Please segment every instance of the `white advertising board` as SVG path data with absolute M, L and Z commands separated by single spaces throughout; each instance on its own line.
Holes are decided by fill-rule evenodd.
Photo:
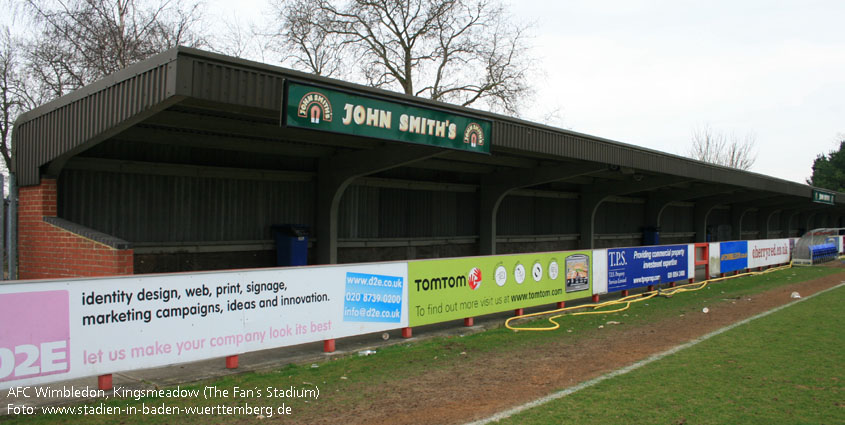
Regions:
M 405 327 L 408 323 L 407 298 L 407 263 L 389 263 L 141 276 L 6 284 L 0 285 L 0 389 L 220 357 L 254 351 Z
M 748 268 L 754 268 L 787 263 L 791 260 L 790 249 L 790 243 L 789 239 L 770 239 L 768 240 L 751 240 L 747 242 L 748 246 Z
M 696 258 L 696 250 L 694 244 L 689 244 L 688 247 L 688 257 L 687 255 L 688 261 L 687 268 L 688 270 L 687 274 L 688 278 L 695 278 L 696 274 L 696 268 L 695 264 Z
M 607 257 L 607 249 L 598 249 L 593 251 L 592 262 L 593 260 L 593 295 L 600 294 L 606 294 L 608 289 Z
M 709 267 L 710 277 L 719 277 L 721 270 L 721 263 L 720 258 L 721 256 L 720 243 L 716 242 L 717 243 L 709 243 L 708 249 L 709 255 Z

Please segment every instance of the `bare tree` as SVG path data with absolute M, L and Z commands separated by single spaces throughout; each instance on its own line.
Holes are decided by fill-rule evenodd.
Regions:
M 210 48 L 214 51 L 223 54 L 242 58 L 246 58 L 260 61 L 264 61 L 264 57 L 265 51 L 269 51 L 269 47 L 262 43 L 265 39 L 260 32 L 255 28 L 253 24 L 246 23 L 235 17 L 228 16 L 222 18 L 222 23 L 225 28 L 222 32 L 214 34 L 214 40 L 211 44 Z
M 369 85 L 465 106 L 482 103 L 493 109 L 518 114 L 520 102 L 532 92 L 527 80 L 532 61 L 527 55 L 526 28 L 511 23 L 504 7 L 495 0 L 351 0 L 342 4 L 335 0 L 272 0 L 282 26 L 274 32 L 281 40 L 280 46 L 290 52 L 285 58 L 293 67 L 323 75 L 344 74 L 343 77 L 355 79 L 347 70 L 353 70 Z
M 294 68 L 315 74 L 330 77 L 339 75 L 344 67 L 343 56 L 345 40 L 338 32 L 332 31 L 333 23 L 329 21 L 329 15 L 312 8 L 317 3 L 313 0 L 280 0 L 271 3 L 275 12 L 283 23 L 281 28 L 271 29 L 262 35 L 268 40 L 268 46 L 270 50 L 279 55 L 283 63 L 287 63 Z
M 756 136 L 752 133 L 747 133 L 743 139 L 733 134 L 729 135 L 714 130 L 708 126 L 703 126 L 693 130 L 692 143 L 687 156 L 706 162 L 742 170 L 749 170 L 756 161 Z
M 2 152 L 5 167 L 7 171 L 11 163 L 10 140 L 12 125 L 13 121 L 16 116 L 19 105 L 16 99 L 14 81 L 16 77 L 16 56 L 17 52 L 12 42 L 10 33 L 8 28 L 3 28 L 3 32 L 0 35 L 0 152 Z
M 30 45 L 28 59 L 31 73 L 53 96 L 57 97 L 162 51 L 178 45 L 200 46 L 204 44 L 204 38 L 196 29 L 201 18 L 199 4 L 183 5 L 180 1 L 158 0 L 160 3 L 149 3 L 142 0 L 24 0 L 26 9 L 41 31 Z
M 40 99 L 38 90 L 34 90 L 26 83 L 23 58 L 23 45 L 13 37 L 7 27 L 3 27 L 0 31 L 0 153 L 2 153 L 4 169 L 11 170 L 11 134 L 14 122 L 19 114 L 26 110 L 33 108 L 37 105 Z

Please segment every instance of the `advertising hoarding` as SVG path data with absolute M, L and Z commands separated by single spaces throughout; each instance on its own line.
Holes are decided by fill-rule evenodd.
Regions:
M 607 249 L 597 249 L 592 251 L 593 268 L 592 279 L 593 295 L 597 295 L 606 294 L 608 285 L 607 260 Z
M 824 191 L 816 189 L 812 189 L 812 194 L 813 202 L 825 204 L 830 205 L 835 205 L 835 194 L 832 192 Z
M 763 267 L 773 265 L 788 263 L 791 259 L 790 243 L 789 239 L 774 239 L 770 240 L 757 240 L 747 241 L 748 257 L 748 268 Z
M 718 277 L 721 272 L 720 266 L 721 267 L 720 243 L 717 242 L 708 244 L 709 262 L 709 267 L 710 277 Z
M 741 271 L 746 269 L 749 267 L 748 260 L 748 241 L 734 241 L 732 242 L 722 242 L 719 244 L 720 266 L 720 273 L 729 273 L 735 271 Z
M 302 128 L 412 143 L 489 154 L 492 141 L 492 125 L 490 121 L 429 108 L 423 108 L 388 100 L 300 83 L 288 82 L 286 89 L 285 125 Z
M 510 255 L 412 261 L 408 263 L 409 326 L 417 326 L 457 319 L 592 296 L 591 251 L 573 251 Z
M 0 285 L 0 388 L 41 383 L 227 356 L 246 352 L 407 327 L 407 263 L 383 263 L 348 266 L 314 267 L 109 278 Z
M 687 245 L 672 245 L 670 246 L 649 246 L 632 248 L 608 249 L 607 255 L 608 286 L 607 291 L 612 292 L 688 279 L 689 263 L 688 259 L 689 249 Z

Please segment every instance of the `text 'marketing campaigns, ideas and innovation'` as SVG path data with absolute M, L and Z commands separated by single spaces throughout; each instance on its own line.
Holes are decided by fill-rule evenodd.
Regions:
M 201 360 L 259 350 L 407 327 L 407 265 L 403 263 L 374 263 L 363 265 L 336 266 L 92 279 L 83 281 L 60 281 L 1 285 L 0 290 L 0 388 L 40 383 Z

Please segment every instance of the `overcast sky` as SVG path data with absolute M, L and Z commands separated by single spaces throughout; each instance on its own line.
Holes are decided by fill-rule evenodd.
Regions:
M 758 159 L 751 171 L 800 182 L 811 175 L 812 160 L 819 154 L 837 148 L 836 137 L 845 130 L 845 1 L 682 1 L 554 1 L 526 0 L 512 2 L 513 13 L 535 22 L 535 52 L 541 59 L 546 76 L 536 83 L 542 107 L 560 109 L 564 128 L 676 154 L 686 153 L 693 128 L 708 125 L 715 130 L 742 137 L 750 133 L 757 135 Z
M 517 19 L 534 23 L 532 43 L 540 72 L 534 82 L 537 92 L 535 107 L 524 115 L 537 121 L 555 109 L 559 118 L 549 123 L 563 128 L 683 156 L 688 150 L 693 129 L 707 126 L 718 132 L 743 138 L 751 133 L 756 139 L 758 158 L 751 171 L 803 183 L 811 174 L 812 160 L 819 154 L 837 148 L 836 137 L 845 131 L 845 1 L 710 0 L 706 1 L 667 0 L 651 1 L 623 0 L 511 0 L 511 11 Z M 234 9 L 228 0 L 209 0 L 208 12 L 238 15 L 245 21 L 260 17 L 266 2 L 253 0 Z

